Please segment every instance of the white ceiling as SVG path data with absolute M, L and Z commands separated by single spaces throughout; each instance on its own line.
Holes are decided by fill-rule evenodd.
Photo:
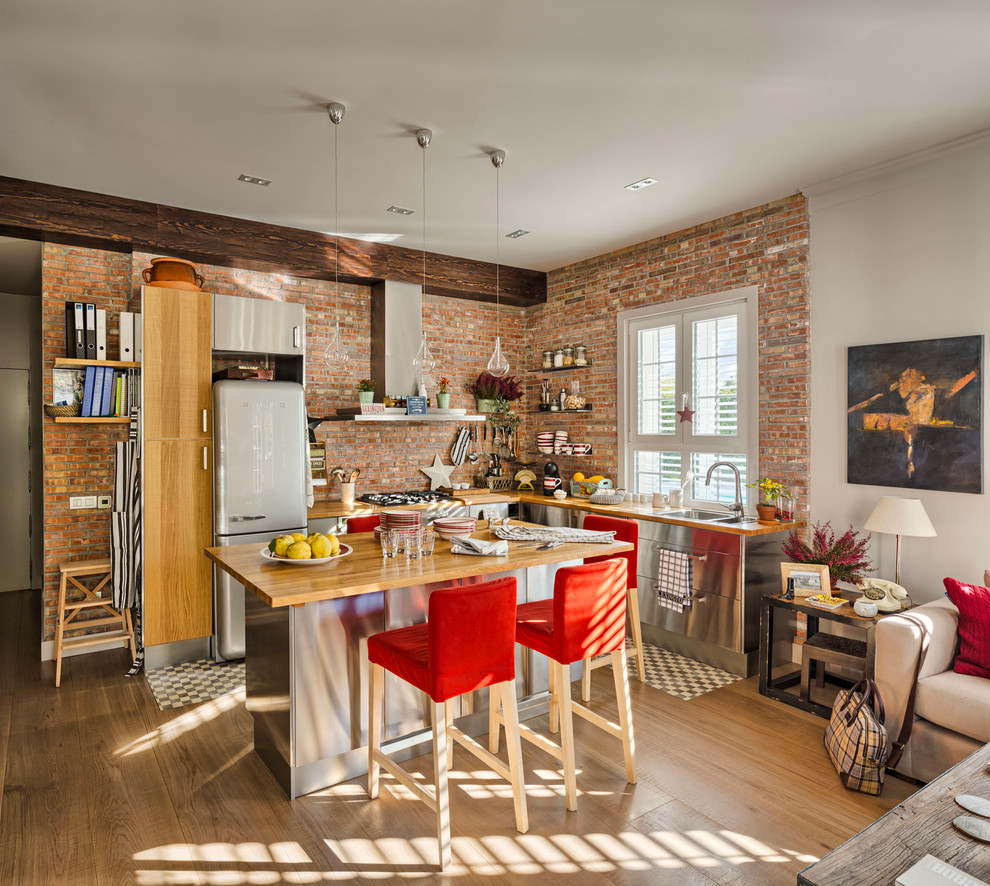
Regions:
M 793 193 L 800 188 L 990 127 L 990 4 L 985 0 L 690 0 L 497 0 L 485 4 L 468 0 L 160 0 L 0 0 L 0 174 L 306 229 L 333 231 L 332 130 L 325 103 L 343 101 L 348 111 L 339 129 L 339 232 L 422 248 L 422 212 L 406 218 L 384 212 L 392 204 L 422 210 L 421 152 L 412 133 L 422 126 L 435 131 L 427 160 L 427 248 L 493 262 L 498 238 L 501 263 L 546 270 Z M 495 236 L 495 172 L 486 153 L 497 146 L 508 153 L 501 175 L 501 235 L 520 227 L 532 232 L 517 241 Z M 237 182 L 241 172 L 273 180 L 268 189 Z M 636 193 L 622 187 L 648 175 L 660 183 Z

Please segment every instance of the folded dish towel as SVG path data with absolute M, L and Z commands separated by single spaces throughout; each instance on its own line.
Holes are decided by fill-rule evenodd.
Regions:
M 657 591 L 659 605 L 677 612 L 683 612 L 685 608 L 690 608 L 694 579 L 694 568 L 693 559 L 687 554 L 673 550 L 659 549 Z
M 451 553 L 458 554 L 466 554 L 480 556 L 503 556 L 508 554 L 508 545 L 506 541 L 502 540 L 492 542 L 470 537 L 462 537 L 456 536 L 451 539 Z
M 614 541 L 615 533 L 611 531 L 603 532 L 565 527 L 555 528 L 547 527 L 497 526 L 490 530 L 499 538 L 513 541 L 530 542 L 578 542 L 608 544 Z

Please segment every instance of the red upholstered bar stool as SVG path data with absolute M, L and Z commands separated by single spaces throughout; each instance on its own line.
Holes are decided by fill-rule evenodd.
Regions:
M 642 635 L 638 601 L 637 573 L 638 529 L 637 521 L 594 514 L 588 514 L 583 521 L 583 528 L 600 532 L 614 531 L 616 540 L 631 543 L 634 549 L 615 555 L 627 559 L 627 608 L 634 648 L 633 654 L 637 662 L 637 675 L 640 682 L 646 682 Z M 582 699 L 586 702 L 590 700 L 591 680 L 591 673 L 594 669 L 609 664 L 609 659 L 603 656 L 598 658 L 585 660 L 582 678 Z M 607 559 L 603 557 L 585 559 L 586 563 Z
M 557 731 L 556 719 L 559 711 L 560 745 L 523 725 L 519 727 L 521 736 L 556 757 L 563 763 L 567 809 L 574 811 L 577 807 L 575 752 L 572 714 L 576 714 L 622 740 L 627 782 L 635 784 L 634 741 L 625 648 L 626 590 L 626 561 L 621 558 L 557 569 L 553 599 L 520 604 L 516 618 L 516 642 L 548 657 L 550 666 L 551 732 Z M 612 722 L 572 700 L 569 669 L 571 663 L 604 653 L 610 653 L 618 702 L 619 724 Z M 493 706 L 490 713 L 490 749 L 497 752 L 500 723 L 510 725 L 509 718 Z
M 368 654 L 371 670 L 369 764 L 368 793 L 371 798 L 377 797 L 380 765 L 429 806 L 435 812 L 441 869 L 449 864 L 451 857 L 447 771 L 452 753 L 452 741 L 456 741 L 512 784 L 517 831 L 526 833 L 528 824 L 515 687 L 516 579 L 509 577 L 483 583 L 434 591 L 429 598 L 427 623 L 374 634 L 368 640 Z M 381 750 L 383 673 L 385 669 L 428 694 L 432 700 L 431 713 L 433 737 L 434 783 L 432 793 Z M 456 696 L 489 686 L 491 707 L 499 706 L 504 714 L 508 744 L 508 765 L 454 726 L 445 703 Z
M 375 515 L 352 517 L 347 519 L 346 526 L 346 533 L 351 534 L 372 531 L 380 525 L 380 515 L 374 514 Z

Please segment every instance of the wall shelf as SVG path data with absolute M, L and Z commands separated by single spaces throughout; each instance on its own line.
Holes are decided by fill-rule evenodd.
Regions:
M 575 364 L 559 367 L 539 368 L 531 371 L 536 374 L 551 372 L 557 372 L 588 369 L 592 367 L 592 363 L 590 360 L 584 364 Z
M 130 417 L 104 416 L 57 416 L 52 419 L 57 423 L 67 423 L 90 424 L 102 423 L 121 424 L 125 424 L 130 421 Z
M 57 357 L 54 363 L 54 368 L 84 368 L 90 366 L 101 366 L 117 368 L 140 368 L 142 363 L 129 361 L 101 360 L 95 360 Z

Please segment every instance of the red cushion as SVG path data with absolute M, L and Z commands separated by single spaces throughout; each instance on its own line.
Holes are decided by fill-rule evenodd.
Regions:
M 953 668 L 955 672 L 986 678 L 990 678 L 990 589 L 981 586 L 965 584 L 951 578 L 945 578 L 943 582 L 948 596 L 959 612 L 959 628 L 960 650 L 955 660 Z
M 638 523 L 634 520 L 595 514 L 588 514 L 582 524 L 585 529 L 603 532 L 610 531 L 614 532 L 616 540 L 630 543 L 634 546 L 632 550 L 610 556 L 624 558 L 627 563 L 627 588 L 637 588 L 637 567 Z M 600 557 L 586 558 L 584 563 L 598 562 L 611 558 L 608 556 Z
M 350 534 L 373 531 L 376 527 L 380 525 L 380 515 L 376 514 L 374 515 L 349 518 L 346 523 L 346 533 Z
M 380 665 L 428 694 L 435 701 L 440 702 L 464 693 L 515 678 L 515 650 L 516 580 L 512 576 L 484 583 L 440 589 L 429 596 L 428 623 L 375 634 L 368 639 L 368 660 Z
M 555 576 L 554 596 L 552 601 L 537 601 L 518 606 L 516 620 L 516 640 L 521 644 L 544 654 L 561 663 L 566 664 L 622 648 L 625 641 L 626 602 L 626 559 L 617 557 L 577 566 L 559 568 Z

